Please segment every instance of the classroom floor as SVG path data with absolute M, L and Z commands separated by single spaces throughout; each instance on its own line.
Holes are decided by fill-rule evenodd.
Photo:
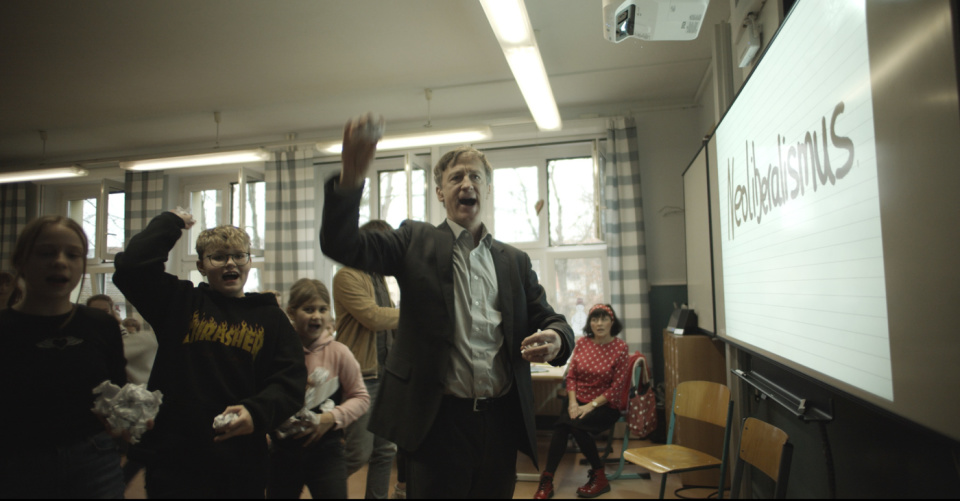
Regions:
M 577 499 L 576 489 L 587 481 L 587 471 L 590 466 L 580 465 L 581 454 L 566 453 L 556 473 L 554 485 L 555 489 L 554 499 Z M 611 481 L 611 491 L 596 499 L 656 499 L 659 493 L 660 475 L 653 474 L 650 480 L 633 480 L 623 479 Z M 366 475 L 365 467 L 348 479 L 348 498 L 359 499 L 363 498 Z M 513 499 L 531 499 L 536 491 L 539 482 L 531 481 L 518 481 Z M 142 471 L 133 480 L 127 488 L 125 497 L 129 499 L 145 499 Z M 672 475 L 668 477 L 665 497 L 669 499 L 679 498 L 673 492 L 681 487 L 679 475 Z M 550 439 L 549 433 L 541 431 L 538 435 L 539 454 L 541 463 L 545 461 Z M 517 469 L 518 473 L 536 473 L 531 461 L 525 456 L 519 455 Z M 705 498 L 716 489 L 692 489 L 684 491 L 682 495 L 689 498 Z M 654 445 L 649 440 L 630 440 L 630 448 Z M 613 455 L 618 456 L 622 441 L 617 439 Z M 391 478 L 391 498 L 396 480 L 396 469 Z M 609 464 L 606 469 L 608 474 L 616 470 L 616 464 Z M 630 472 L 638 471 L 636 466 L 627 465 L 625 471 Z M 302 499 L 310 499 L 308 490 L 304 489 Z M 602 441 L 597 444 L 602 447 Z

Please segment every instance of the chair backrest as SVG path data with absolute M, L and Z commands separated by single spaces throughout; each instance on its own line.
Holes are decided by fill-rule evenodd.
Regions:
M 792 444 L 789 443 L 787 434 L 780 429 L 763 421 L 751 417 L 744 419 L 740 441 L 739 452 L 735 466 L 731 497 L 738 498 L 745 462 L 761 471 L 775 482 L 774 499 L 781 499 L 785 497 L 792 455 Z
M 690 418 L 710 423 L 724 428 L 727 427 L 730 405 L 730 391 L 728 387 L 718 383 L 706 381 L 686 381 L 677 385 L 673 405 L 673 410 L 676 415 Z
M 783 456 L 784 447 L 787 445 L 788 437 L 786 433 L 780 429 L 763 421 L 751 417 L 744 420 L 739 453 L 739 457 L 763 472 L 776 482 L 779 480 L 781 463 Z

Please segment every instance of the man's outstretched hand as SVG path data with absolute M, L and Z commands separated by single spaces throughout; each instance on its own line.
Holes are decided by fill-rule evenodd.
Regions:
M 346 123 L 344 129 L 342 149 L 342 168 L 340 178 L 340 187 L 347 189 L 360 189 L 363 185 L 366 174 L 376 152 L 376 145 L 382 136 L 384 125 L 383 117 L 375 118 L 371 112 L 366 115 L 353 119 Z
M 562 348 L 562 343 L 559 333 L 549 328 L 548 330 L 540 331 L 529 336 L 522 341 L 521 348 L 522 358 L 532 363 L 542 363 L 552 361 L 559 353 Z

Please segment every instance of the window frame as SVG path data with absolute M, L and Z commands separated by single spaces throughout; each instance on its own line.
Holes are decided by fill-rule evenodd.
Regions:
M 122 192 L 126 196 L 124 184 L 104 177 L 98 184 L 91 184 L 60 189 L 58 204 L 61 214 L 70 217 L 69 210 L 69 203 L 74 201 L 94 199 L 96 203 L 95 224 L 96 228 L 93 236 L 87 235 L 89 243 L 94 249 L 94 256 L 87 259 L 87 267 L 97 269 L 112 269 L 112 265 L 103 266 L 114 261 L 116 254 L 108 252 L 107 241 L 109 210 L 109 196 L 111 192 Z M 123 212 L 124 220 L 127 216 L 125 206 Z M 125 244 L 125 234 L 121 239 Z
M 505 242 L 526 252 L 532 261 L 540 261 L 538 277 L 547 294 L 548 301 L 554 308 L 558 308 L 558 290 L 557 261 L 563 259 L 598 259 L 601 264 L 603 294 L 608 302 L 612 291 L 609 273 L 610 266 L 607 254 L 608 244 L 603 230 L 605 203 L 603 199 L 603 172 L 600 164 L 599 145 L 601 138 L 594 138 L 547 145 L 521 145 L 499 149 L 481 149 L 488 157 L 495 171 L 501 169 L 537 166 L 539 198 L 549 205 L 548 166 L 551 160 L 591 157 L 593 165 L 594 205 L 595 228 L 599 235 L 600 243 L 551 245 L 550 234 L 549 207 L 545 205 L 538 215 L 539 225 L 538 240 L 525 242 Z M 490 231 L 497 237 L 495 212 L 491 211 Z M 498 188 L 494 182 L 493 191 Z

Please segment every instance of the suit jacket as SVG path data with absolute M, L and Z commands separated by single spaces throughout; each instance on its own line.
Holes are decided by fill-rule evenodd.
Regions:
M 450 365 L 455 325 L 453 256 L 454 234 L 446 222 L 438 226 L 407 220 L 394 232 L 357 232 L 361 190 L 337 190 L 338 178 L 333 178 L 326 183 L 320 242 L 323 253 L 347 266 L 396 277 L 402 293 L 398 333 L 388 357 L 369 425 L 370 431 L 391 441 L 406 450 L 415 451 L 430 431 L 440 406 L 445 378 Z M 548 303 L 527 254 L 494 239 L 491 250 L 496 271 L 504 341 L 522 414 L 522 424 L 525 430 L 517 446 L 537 464 L 533 393 L 529 364 L 520 355 L 521 340 L 540 329 L 552 329 L 559 333 L 563 347 L 551 364 L 558 366 L 565 363 L 573 347 L 573 332 L 563 316 L 555 312 Z

